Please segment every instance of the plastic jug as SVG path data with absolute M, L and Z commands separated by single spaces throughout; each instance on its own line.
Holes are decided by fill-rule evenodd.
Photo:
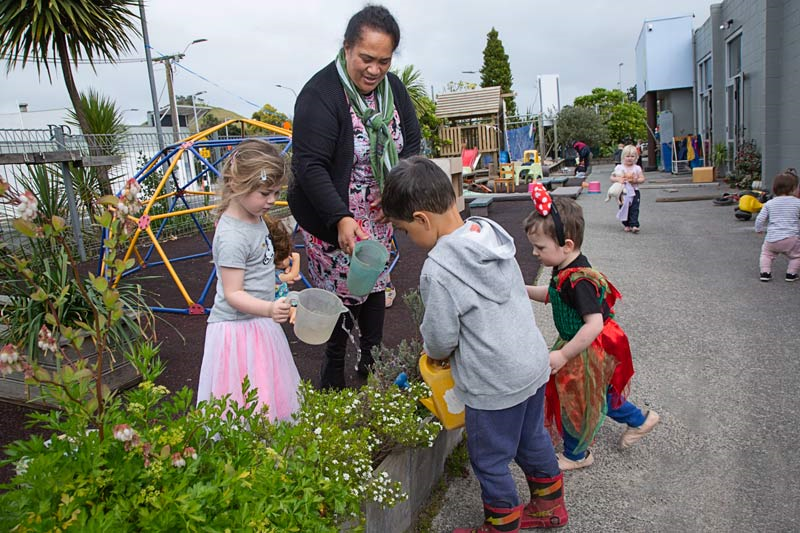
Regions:
M 465 425 L 465 405 L 457 396 L 454 389 L 455 385 L 452 376 L 449 362 L 432 359 L 423 353 L 419 360 L 420 375 L 431 390 L 432 397 L 419 400 L 439 419 L 446 430 L 456 429 Z
M 378 278 L 385 268 L 390 253 L 383 244 L 374 240 L 363 240 L 356 243 L 350 261 L 350 266 L 347 277 L 347 286 L 351 294 L 355 296 L 366 296 L 371 292 Z
M 294 332 L 298 339 L 307 344 L 316 345 L 325 343 L 330 337 L 341 313 L 348 311 L 337 295 L 322 289 L 314 288 L 309 288 L 299 292 L 291 291 L 286 297 L 296 308 L 296 314 L 294 318 Z

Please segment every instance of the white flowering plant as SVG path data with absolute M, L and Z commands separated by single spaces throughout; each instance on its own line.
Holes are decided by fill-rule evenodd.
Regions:
M 192 390 L 186 388 L 172 393 L 155 381 L 165 368 L 150 335 L 138 329 L 132 335 L 138 339 L 124 355 L 143 377 L 135 389 L 113 393 L 102 381 L 102 357 L 93 362 L 71 356 L 57 337 L 77 348 L 85 341 L 94 343 L 99 354 L 109 349 L 109 332 L 127 314 L 123 298 L 111 281 L 132 265 L 118 256 L 130 231 L 130 215 L 138 206 L 131 182 L 120 196 L 99 198 L 96 222 L 107 230 L 104 276 L 80 276 L 70 251 L 63 251 L 71 281 L 63 291 L 42 285 L 29 257 L 18 257 L 2 243 L 4 271 L 22 292 L 43 306 L 43 322 L 35 336 L 34 350 L 53 355 L 59 363 L 56 369 L 46 370 L 23 347 L 23 342 L 8 341 L 0 350 L 0 378 L 11 372 L 24 372 L 28 383 L 37 387 L 60 408 L 30 416 L 46 436 L 33 436 L 7 446 L 2 464 L 16 467 L 16 475 L 0 489 L 0 531 L 166 531 L 189 530 L 218 531 L 340 531 L 344 523 L 353 531 L 363 530 L 365 502 L 392 506 L 406 498 L 399 483 L 374 470 L 381 457 L 397 446 L 430 446 L 442 427 L 428 417 L 418 400 L 430 393 L 422 382 L 379 387 L 374 380 L 360 390 L 318 391 L 305 382 L 301 387 L 301 407 L 292 421 L 271 423 L 266 412 L 257 411 L 257 395 L 245 379 L 241 405 L 224 398 L 194 405 Z M 0 191 L 3 200 L 19 208 L 14 228 L 30 239 L 51 239 L 66 249 L 64 220 L 40 214 L 30 197 L 17 195 L 5 184 Z M 68 323 L 62 309 L 74 289 L 88 302 L 88 311 Z
M 330 425 L 312 427 L 305 423 L 270 422 L 265 411 L 257 411 L 256 391 L 243 384 L 244 404 L 216 399 L 194 407 L 192 390 L 185 388 L 173 394 L 152 381 L 159 373 L 146 370 L 146 378 L 138 387 L 108 401 L 102 431 L 95 431 L 84 416 L 62 417 L 56 411 L 35 416 L 44 428 L 52 431 L 51 438 L 34 437 L 11 444 L 6 451 L 18 474 L 0 493 L 0 531 L 167 531 L 190 530 L 219 531 L 339 531 L 343 522 L 351 522 L 358 531 L 363 501 L 372 499 L 390 505 L 403 498 L 398 485 L 383 475 L 373 475 L 370 460 L 370 437 L 367 429 L 353 430 Z

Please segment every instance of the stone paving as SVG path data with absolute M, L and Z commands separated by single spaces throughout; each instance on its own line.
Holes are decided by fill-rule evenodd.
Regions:
M 653 433 L 632 448 L 621 452 L 616 445 L 623 428 L 610 420 L 603 426 L 592 449 L 596 460 L 592 467 L 564 475 L 570 522 L 562 531 L 800 531 L 800 463 L 796 459 L 800 413 L 800 341 L 797 336 L 800 313 L 800 283 L 784 283 L 786 260 L 777 259 L 772 283 L 759 282 L 758 258 L 762 237 L 754 232 L 752 223 L 735 220 L 732 207 L 715 207 L 710 200 L 656 203 L 658 197 L 723 194 L 728 188 L 717 184 L 692 185 L 687 177 L 647 172 L 648 185 L 642 189 L 641 234 L 623 233 L 611 202 L 605 203 L 605 194 L 580 195 L 588 226 L 583 248 L 593 265 L 608 275 L 624 296 L 616 308 L 618 319 L 630 337 L 636 370 L 630 399 L 642 407 L 658 410 L 663 420 Z M 440 511 L 433 520 L 431 531 L 440 532 L 482 523 L 480 488 L 472 475 L 449 485 Z M 548 342 L 556 337 L 549 309 L 537 303 L 536 319 Z M 596 166 L 590 179 L 601 180 L 606 191 L 611 167 Z M 521 495 L 527 500 L 527 489 L 520 471 L 513 467 Z M 529 246 L 519 231 L 514 234 L 518 247 Z M 549 278 L 546 271 L 539 283 Z

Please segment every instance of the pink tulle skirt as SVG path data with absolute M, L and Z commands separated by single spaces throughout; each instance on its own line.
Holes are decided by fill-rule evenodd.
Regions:
M 281 327 L 270 318 L 258 318 L 247 320 L 208 323 L 207 327 L 204 353 L 198 385 L 198 402 L 230 394 L 230 401 L 243 403 L 242 384 L 245 376 L 249 377 L 251 387 L 258 390 L 258 406 L 267 405 L 270 420 L 286 420 L 299 408 L 298 389 L 300 378 L 286 337 Z

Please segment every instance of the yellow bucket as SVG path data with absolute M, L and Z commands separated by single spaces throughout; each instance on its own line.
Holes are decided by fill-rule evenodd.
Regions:
M 431 359 L 424 352 L 419 359 L 419 367 L 422 378 L 431 390 L 433 396 L 419 400 L 439 419 L 446 430 L 456 429 L 464 426 L 465 405 L 457 396 L 454 389 L 455 385 L 448 360 L 439 360 Z

